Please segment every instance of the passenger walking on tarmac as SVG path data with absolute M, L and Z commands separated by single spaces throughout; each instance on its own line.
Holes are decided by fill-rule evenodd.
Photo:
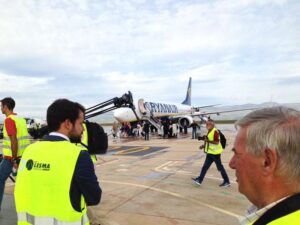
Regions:
M 172 126 L 172 133 L 173 131 L 172 136 L 177 138 L 178 130 L 178 124 L 177 123 L 173 123 Z
M 142 131 L 142 127 L 140 123 L 138 121 L 137 126 L 137 136 L 139 137 Z
M 149 140 L 150 125 L 148 121 L 145 121 L 143 128 L 145 137 L 145 140 Z
M 187 123 L 188 122 L 184 121 L 183 130 L 184 130 L 184 134 L 187 134 L 188 126 L 187 127 Z
M 172 123 L 173 122 L 169 121 L 168 130 L 168 137 L 171 138 L 173 133 L 173 130 Z
M 70 101 L 66 99 L 58 99 L 51 104 L 47 110 L 47 122 L 50 133 L 46 136 L 42 140 L 30 145 L 25 151 L 20 164 L 20 168 L 16 182 L 15 191 L 15 200 L 18 217 L 18 224 L 45 224 L 49 225 L 60 224 L 81 224 L 85 225 L 90 224 L 86 213 L 88 205 L 96 205 L 100 202 L 102 191 L 99 185 L 91 158 L 88 152 L 70 142 L 70 139 L 76 139 L 80 138 L 83 132 L 84 113 L 85 111 L 84 107 L 78 103 Z
M 217 168 L 220 172 L 223 179 L 223 183 L 218 186 L 223 187 L 228 187 L 230 186 L 230 182 L 227 174 L 223 165 L 222 166 L 221 158 L 221 154 L 223 150 L 220 140 L 220 135 L 218 131 L 215 127 L 214 121 L 210 119 L 208 119 L 206 123 L 206 127 L 208 131 L 207 135 L 205 137 L 201 137 L 198 139 L 203 139 L 205 144 L 200 146 L 200 149 L 204 149 L 204 151 L 206 154 L 206 158 L 204 164 L 202 168 L 199 176 L 195 178 L 192 178 L 197 185 L 201 185 L 202 182 L 208 170 L 213 162 L 215 162 Z
M 112 129 L 111 129 L 114 140 L 116 138 L 118 138 L 118 124 L 115 120 L 112 126 Z
M 168 136 L 169 128 L 169 124 L 167 120 L 165 120 L 162 122 L 163 128 L 163 138 L 169 137 Z
M 234 154 L 229 163 L 230 167 L 235 170 L 239 192 L 245 195 L 253 205 L 248 209 L 245 217 L 239 223 L 243 225 L 250 224 L 257 225 L 265 224 L 288 225 L 300 223 L 300 124 L 300 112 L 296 110 L 284 107 L 272 107 L 253 111 L 235 123 L 238 130 L 233 149 Z
M 13 112 L 15 105 L 14 99 L 10 97 L 6 97 L 0 101 L 1 103 L 1 110 L 4 115 L 5 113 L 6 119 L 4 120 L 3 131 L 3 158 L 0 164 L 0 208 L 1 210 L 1 205 L 4 193 L 5 183 L 7 179 L 10 175 L 13 170 L 17 170 L 20 159 L 21 158 L 25 148 L 30 144 L 29 135 L 28 133 L 25 119 L 19 117 Z
M 200 129 L 199 125 L 195 122 L 194 121 L 191 125 L 192 129 L 192 139 L 196 139 L 197 133 L 197 128 L 199 127 Z

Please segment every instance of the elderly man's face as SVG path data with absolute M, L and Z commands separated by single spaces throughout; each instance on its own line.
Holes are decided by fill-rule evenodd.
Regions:
M 239 130 L 235 140 L 233 150 L 232 148 L 234 154 L 229 163 L 230 168 L 234 169 L 235 171 L 239 192 L 245 195 L 254 205 L 258 206 L 260 205 L 261 197 L 258 191 L 260 187 L 261 177 L 262 177 L 260 168 L 261 168 L 259 157 L 252 154 L 248 152 L 246 148 L 247 134 L 247 130 L 248 129 L 244 128 L 239 129 Z

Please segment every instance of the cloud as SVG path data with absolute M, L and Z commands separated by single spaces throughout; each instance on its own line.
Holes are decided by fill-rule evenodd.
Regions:
M 2 94 L 14 94 L 29 105 L 28 100 L 35 97 L 37 105 L 44 105 L 59 97 L 65 97 L 79 101 L 88 106 L 122 94 L 131 89 L 135 97 L 181 102 L 184 98 L 189 76 L 193 77 L 193 102 L 198 105 L 215 103 L 232 104 L 267 101 L 272 95 L 274 100 L 289 102 L 297 101 L 299 85 L 297 81 L 300 76 L 299 69 L 300 32 L 299 28 L 299 17 L 300 5 L 299 1 L 272 0 L 258 0 L 196 1 L 191 0 L 181 1 L 159 0 L 154 1 L 136 0 L 127 0 L 87 1 L 83 0 L 67 1 L 27 1 L 2 1 L 0 11 L 0 78 Z M 9 81 L 10 86 L 5 85 Z
M 288 87 L 296 85 L 297 87 L 300 83 L 300 78 L 299 76 L 296 76 L 292 77 L 282 78 L 277 81 L 278 84 L 281 85 L 290 86 Z
M 0 80 L 1 86 L 0 93 L 9 93 L 13 94 L 18 93 L 31 92 L 33 91 L 38 92 L 42 90 L 46 87 L 48 82 L 54 79 L 50 77 L 46 78 L 31 77 L 25 76 L 21 76 L 9 75 L 0 73 Z
M 246 10 L 248 6 L 257 2 L 249 1 L 239 4 L 230 1 L 226 5 L 221 1 L 217 1 L 213 4 L 209 3 L 170 4 L 159 10 L 154 5 L 154 10 L 149 10 L 143 2 L 134 6 L 128 1 L 115 1 L 105 4 L 81 1 L 59 3 L 55 2 L 35 2 L 31 0 L 17 4 L 8 3 L 3 11 L 5 12 L 1 24 L 5 31 L 3 37 L 1 49 L 3 49 L 2 55 L 10 58 L 16 55 L 25 57 L 29 56 L 43 59 L 44 58 L 62 67 L 93 72 L 119 62 L 132 65 L 141 63 L 136 59 L 143 57 L 143 61 L 151 60 L 151 57 L 174 57 L 174 55 L 201 51 L 219 51 L 231 48 L 235 49 L 245 45 L 260 45 L 261 41 L 254 41 L 267 26 L 277 25 L 275 20 L 272 24 L 272 17 L 256 15 L 250 10 Z M 275 36 L 270 36 L 269 43 L 275 42 Z M 18 49 L 17 53 L 12 49 Z

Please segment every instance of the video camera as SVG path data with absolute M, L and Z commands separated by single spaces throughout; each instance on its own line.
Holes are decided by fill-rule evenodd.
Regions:
M 204 140 L 208 137 L 205 135 L 203 136 L 198 136 L 198 140 L 201 141 L 206 141 Z

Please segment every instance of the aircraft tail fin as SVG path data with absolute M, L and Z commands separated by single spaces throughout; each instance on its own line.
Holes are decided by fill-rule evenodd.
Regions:
M 190 76 L 189 81 L 188 87 L 185 100 L 182 102 L 182 104 L 187 105 L 189 105 L 190 107 L 191 103 L 191 87 L 192 79 Z

